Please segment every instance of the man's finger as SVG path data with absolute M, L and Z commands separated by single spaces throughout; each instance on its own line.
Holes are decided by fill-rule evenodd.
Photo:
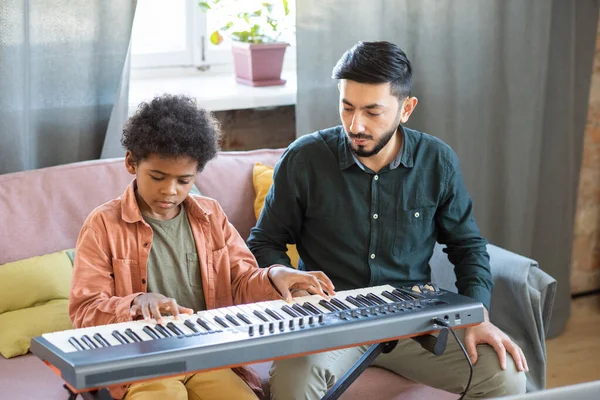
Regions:
M 523 364 L 524 362 L 525 371 L 529 372 L 529 369 L 526 358 L 522 349 L 519 346 L 519 350 L 522 356 Z
M 278 287 L 278 289 L 283 299 L 288 303 L 292 301 L 292 297 L 291 293 L 289 289 L 286 285 L 282 285 L 281 287 Z
M 465 346 L 470 359 L 472 364 L 474 365 L 476 363 L 478 358 L 478 354 L 476 348 L 476 344 L 474 339 L 472 335 L 466 335 L 465 340 Z
M 520 349 L 517 345 L 512 342 L 509 342 L 505 347 L 508 352 L 512 357 L 514 361 L 518 371 L 524 371 L 524 367 L 523 360 Z
M 506 369 L 506 349 L 505 347 L 499 339 L 492 339 L 489 344 L 493 347 L 496 352 L 498 356 L 501 368 L 504 370 Z

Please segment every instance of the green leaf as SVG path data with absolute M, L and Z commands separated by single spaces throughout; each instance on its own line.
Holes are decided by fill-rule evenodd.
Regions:
M 233 22 L 228 22 L 226 25 L 221 28 L 221 30 L 227 30 L 231 28 L 234 24 Z
M 262 9 L 261 11 L 260 9 L 255 11 L 250 15 L 256 17 L 260 17 L 262 14 Z
M 269 13 L 271 13 L 273 8 L 273 6 L 272 4 L 267 2 L 263 2 L 262 5 L 268 12 Z
M 211 6 L 206 2 L 199 2 L 199 5 L 202 10 L 206 12 L 207 11 L 211 9 Z
M 290 11 L 289 8 L 288 0 L 282 0 L 283 5 L 284 9 L 284 13 L 286 16 L 288 15 Z

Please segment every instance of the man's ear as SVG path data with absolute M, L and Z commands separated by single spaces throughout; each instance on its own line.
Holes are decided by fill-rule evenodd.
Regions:
M 136 175 L 137 169 L 137 164 L 134 158 L 132 153 L 128 150 L 126 153 L 125 158 L 125 165 L 128 172 L 133 175 Z
M 408 97 L 404 102 L 402 106 L 401 114 L 401 118 L 400 119 L 401 123 L 406 123 L 408 120 L 410 116 L 416 107 L 418 103 L 418 99 L 415 97 Z

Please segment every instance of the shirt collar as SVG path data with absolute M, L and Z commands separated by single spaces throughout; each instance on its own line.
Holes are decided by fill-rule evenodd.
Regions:
M 126 223 L 134 223 L 142 221 L 143 218 L 136 199 L 135 192 L 137 188 L 137 182 L 135 178 L 128 186 L 122 196 L 121 206 L 122 218 Z M 197 218 L 205 218 L 212 213 L 200 205 L 194 197 L 188 194 L 183 203 L 187 211 L 193 216 Z
M 414 164 L 413 154 L 414 142 L 412 135 L 410 134 L 411 130 L 400 126 L 400 129 L 403 136 L 403 141 L 402 146 L 399 152 L 389 164 L 390 169 L 395 169 L 401 165 L 407 168 L 412 168 Z M 340 137 L 338 149 L 338 156 L 340 169 L 343 170 L 348 168 L 353 164 L 357 164 L 361 169 L 365 170 L 365 168 L 350 149 L 350 145 L 349 140 L 342 126 L 340 126 Z

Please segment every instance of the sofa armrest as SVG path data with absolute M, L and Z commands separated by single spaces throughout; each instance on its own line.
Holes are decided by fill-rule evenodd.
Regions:
M 545 388 L 546 378 L 546 354 L 545 339 L 549 324 L 556 288 L 556 280 L 539 268 L 537 262 L 493 245 L 488 245 L 487 249 L 490 256 L 490 262 L 494 284 L 491 302 L 490 321 L 510 336 L 523 349 L 529 365 L 530 371 L 527 375 L 527 391 L 533 391 Z M 443 246 L 438 244 L 435 248 L 430 264 L 432 271 L 432 280 L 444 289 L 456 292 L 455 277 L 453 267 L 442 250 Z

